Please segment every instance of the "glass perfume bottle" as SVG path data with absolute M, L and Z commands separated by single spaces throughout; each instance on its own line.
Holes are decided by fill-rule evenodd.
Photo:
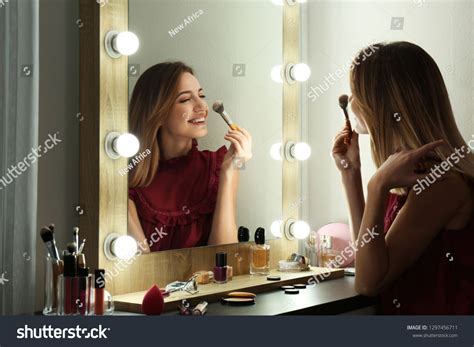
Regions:
M 250 247 L 251 258 L 250 261 L 250 274 L 255 275 L 267 275 L 269 272 L 270 248 L 269 244 L 265 244 L 265 228 L 258 227 L 255 233 L 255 244 Z
M 332 237 L 329 235 L 320 235 L 320 243 L 319 262 L 319 266 L 322 267 L 326 267 L 333 268 L 337 266 L 336 261 L 335 263 L 336 253 L 333 249 L 332 246 Z

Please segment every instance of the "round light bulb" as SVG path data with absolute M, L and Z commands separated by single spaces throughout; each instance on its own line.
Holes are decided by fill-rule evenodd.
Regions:
M 283 80 L 281 75 L 282 65 L 277 65 L 273 67 L 271 71 L 271 78 L 274 82 L 279 83 L 283 83 Z
M 305 3 L 308 1 L 306 0 L 296 0 L 297 3 Z
M 272 0 L 272 4 L 279 6 L 283 6 L 284 4 L 284 0 Z
M 295 222 L 294 222 L 291 228 L 293 234 L 296 239 L 305 239 L 310 233 L 310 227 L 305 221 L 299 220 Z
M 272 223 L 270 229 L 273 236 L 280 238 L 282 237 L 282 232 L 281 227 L 283 223 L 283 221 L 281 220 L 277 220 L 273 222 Z
M 138 249 L 137 243 L 133 237 L 126 235 L 118 237 L 112 242 L 111 247 L 111 251 L 117 258 L 125 260 L 131 259 L 136 253 Z
M 128 56 L 136 53 L 139 47 L 139 38 L 133 33 L 128 31 L 126 32 L 122 32 L 117 35 L 114 40 L 114 47 L 120 54 Z
M 118 137 L 114 142 L 114 148 L 115 150 L 120 156 L 125 157 L 131 157 L 135 155 L 138 151 L 139 149 L 139 141 L 134 135 L 126 133 L 128 134 L 123 134 Z
M 270 154 L 271 158 L 278 161 L 282 161 L 282 143 L 276 143 L 272 145 L 270 149 Z
M 295 158 L 296 159 L 302 161 L 307 160 L 311 155 L 311 148 L 308 144 L 303 142 L 300 142 L 295 144 L 293 148 L 292 153 Z
M 294 65 L 291 69 L 291 75 L 296 81 L 303 82 L 309 79 L 311 72 L 309 66 L 303 63 L 299 63 Z

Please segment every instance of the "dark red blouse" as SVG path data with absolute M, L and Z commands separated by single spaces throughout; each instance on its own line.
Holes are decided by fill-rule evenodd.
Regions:
M 474 242 L 474 215 L 468 226 L 461 230 L 442 230 L 431 243 L 428 248 L 415 264 L 408 269 L 394 284 L 391 288 L 381 295 L 382 313 L 392 315 L 400 314 L 405 315 L 474 315 L 474 253 L 472 249 Z M 407 198 L 391 194 L 388 200 L 385 216 L 385 232 L 387 232 L 405 202 Z
M 134 201 L 143 230 L 150 246 L 151 251 L 155 251 L 208 245 L 207 244 L 212 225 L 213 214 L 215 207 L 219 183 L 219 177 L 221 166 L 227 149 L 224 145 L 215 152 L 205 150 L 200 152 L 197 147 L 197 142 L 194 138 L 192 148 L 187 155 L 169 160 L 160 160 L 158 170 L 151 184 L 147 187 L 129 189 L 129 197 Z

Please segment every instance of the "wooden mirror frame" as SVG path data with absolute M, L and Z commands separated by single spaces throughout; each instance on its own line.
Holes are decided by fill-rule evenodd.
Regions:
M 80 29 L 80 106 L 83 119 L 80 126 L 80 204 L 83 212 L 80 216 L 81 237 L 87 238 L 86 252 L 90 269 L 103 268 L 114 278 L 107 282 L 107 290 L 114 295 L 146 290 L 154 284 L 163 286 L 171 281 L 188 279 L 194 271 L 213 269 L 217 250 L 228 252 L 229 264 L 234 266 L 234 275 L 249 274 L 249 242 L 245 243 L 163 251 L 136 257 L 133 262 L 112 262 L 106 258 L 103 249 L 104 240 L 109 233 L 127 234 L 128 196 L 128 178 L 119 174 L 119 169 L 126 167 L 128 161 L 123 158 L 112 160 L 105 154 L 104 139 L 109 132 L 115 131 L 123 133 L 128 131 L 128 59 L 125 55 L 117 59 L 110 58 L 103 47 L 106 33 L 112 30 L 125 32 L 128 28 L 128 0 L 108 0 L 100 4 L 93 0 L 79 0 L 80 15 L 83 25 Z M 290 5 L 285 3 L 283 10 L 283 64 L 300 62 L 300 4 Z M 300 140 L 300 83 L 291 84 L 283 83 L 283 143 Z M 298 219 L 300 210 L 291 207 L 300 197 L 300 163 L 283 160 L 283 176 L 282 212 L 284 220 L 291 218 Z M 270 267 L 276 268 L 279 260 L 298 250 L 298 242 L 283 238 L 267 241 L 271 246 Z

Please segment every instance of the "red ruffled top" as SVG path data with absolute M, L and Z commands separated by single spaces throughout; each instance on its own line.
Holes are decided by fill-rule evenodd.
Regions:
M 474 242 L 474 215 L 468 226 L 461 230 L 441 230 L 421 257 L 391 287 L 381 295 L 382 313 L 390 315 L 474 315 L 474 253 L 472 249 Z M 391 194 L 388 200 L 384 221 L 386 233 L 395 219 L 407 198 Z
M 139 218 L 151 251 L 155 251 L 202 246 L 207 244 L 212 225 L 213 214 L 217 198 L 220 170 L 227 148 L 223 146 L 214 152 L 206 150 L 200 152 L 197 147 L 197 141 L 193 139 L 192 148 L 187 155 L 169 160 L 160 160 L 159 167 L 154 179 L 148 187 L 134 188 L 129 188 L 129 198 L 133 200 L 136 206 Z

